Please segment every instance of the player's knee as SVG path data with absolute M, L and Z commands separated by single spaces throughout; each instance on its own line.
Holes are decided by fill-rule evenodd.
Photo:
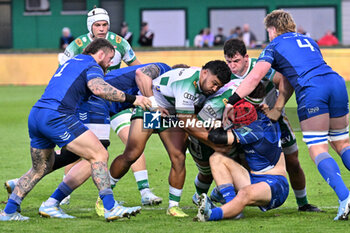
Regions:
M 214 154 L 210 156 L 209 161 L 211 167 L 215 167 L 216 164 L 221 164 L 223 162 L 223 158 L 222 156 L 217 154 Z
M 244 204 L 242 205 L 247 205 L 252 202 L 253 196 L 252 198 L 252 193 L 248 190 L 250 189 L 243 188 L 239 190 L 235 198 L 239 199 L 240 201 L 240 203 Z
M 142 155 L 143 152 L 144 151 L 139 148 L 126 148 L 124 152 L 121 156 L 122 156 L 121 158 L 126 162 L 131 165 L 132 164 Z
M 100 161 L 107 162 L 108 160 L 108 155 L 109 157 L 107 150 L 103 148 L 102 148 L 96 152 L 93 156 L 93 159 L 91 160 Z
M 185 161 L 186 157 L 185 156 L 182 152 L 178 151 L 174 152 L 169 153 L 170 158 L 172 165 L 172 167 L 179 167 L 181 168 L 185 166 Z

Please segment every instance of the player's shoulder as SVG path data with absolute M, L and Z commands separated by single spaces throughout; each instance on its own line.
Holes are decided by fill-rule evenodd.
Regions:
M 75 40 L 70 43 L 77 47 L 83 47 L 83 48 L 87 46 L 90 42 L 90 40 L 88 34 L 85 34 L 78 36 Z
M 107 38 L 106 39 L 115 46 L 119 47 L 118 46 L 118 45 L 121 46 L 119 45 L 126 46 L 130 46 L 128 42 L 124 38 L 117 34 L 113 32 L 109 31 L 107 35 Z

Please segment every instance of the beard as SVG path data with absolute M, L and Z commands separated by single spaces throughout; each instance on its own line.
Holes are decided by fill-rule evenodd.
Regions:
M 106 75 L 107 70 L 109 66 L 107 64 L 107 67 L 104 63 L 103 65 L 103 62 L 99 62 L 101 63 L 97 63 L 100 65 Z

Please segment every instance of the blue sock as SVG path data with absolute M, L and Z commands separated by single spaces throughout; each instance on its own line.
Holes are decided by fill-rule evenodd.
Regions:
M 223 212 L 221 208 L 219 207 L 217 208 L 215 208 L 210 211 L 212 211 L 210 216 L 209 221 L 217 221 L 223 219 Z
M 332 187 L 339 199 L 341 201 L 345 200 L 349 195 L 349 191 L 343 181 L 340 172 L 340 170 L 337 164 L 333 158 L 326 152 L 316 155 L 315 162 L 319 171 L 322 176 L 331 187 Z
M 73 190 L 66 184 L 62 181 L 59 185 L 57 189 L 55 191 L 51 196 L 51 198 L 53 198 L 57 200 L 59 204 L 65 197 L 66 197 L 71 194 Z
M 19 205 L 13 200 L 11 199 L 9 199 L 4 210 L 6 214 L 12 214 L 16 212 Z
M 348 170 L 350 170 L 350 146 L 346 147 L 340 152 L 340 155 L 342 159 L 343 163 Z
M 22 199 L 18 196 L 16 194 L 12 193 L 9 198 L 8 201 L 4 210 L 6 214 L 12 214 L 16 212 L 22 201 Z
M 218 189 L 220 193 L 220 195 L 221 193 L 226 202 L 227 204 L 230 201 L 236 196 L 236 192 L 235 192 L 233 184 L 225 184 L 218 186 Z
M 106 188 L 108 189 L 101 190 L 99 193 L 100 198 L 102 199 L 103 203 L 105 209 L 110 210 L 114 207 L 115 203 L 114 197 L 113 196 L 113 192 L 111 188 Z

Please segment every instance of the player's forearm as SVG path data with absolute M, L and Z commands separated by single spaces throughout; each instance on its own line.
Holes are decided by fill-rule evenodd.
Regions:
M 279 95 L 274 106 L 275 109 L 282 110 L 282 109 L 285 105 L 291 96 L 292 96 L 294 89 L 288 80 L 288 79 L 283 76 L 281 76 L 281 77 L 278 88 L 279 90 Z
M 248 75 L 242 82 L 239 86 L 236 91 L 240 98 L 243 98 L 249 95 L 257 86 L 262 79 L 267 73 L 271 67 L 271 63 L 261 61 L 257 63 Z
M 153 96 L 152 85 L 152 80 L 159 76 L 160 71 L 158 67 L 158 66 L 151 64 L 153 65 L 150 65 L 137 69 L 135 75 L 135 80 L 138 87 L 142 95 L 149 97 L 149 96 Z
M 95 95 L 105 99 L 108 100 L 116 102 L 125 102 L 126 100 L 126 96 L 124 92 L 117 89 L 112 86 L 104 81 L 103 79 L 99 78 L 94 78 L 96 79 L 92 79 L 88 82 L 88 86 L 89 88 L 92 92 Z

